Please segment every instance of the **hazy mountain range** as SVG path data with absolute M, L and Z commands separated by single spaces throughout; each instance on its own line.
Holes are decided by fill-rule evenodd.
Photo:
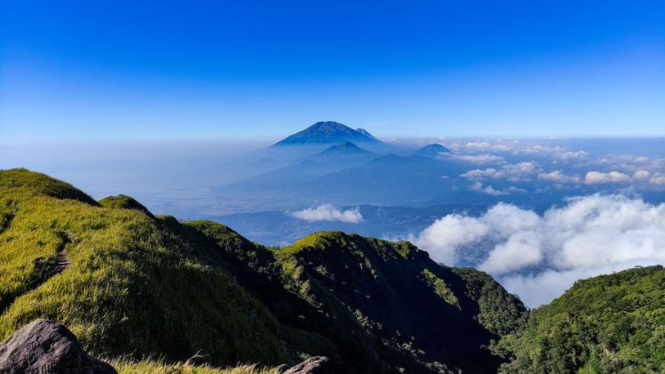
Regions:
M 507 289 L 520 295 L 529 307 L 549 302 L 579 279 L 636 266 L 662 263 L 659 247 L 665 227 L 662 206 L 665 201 L 665 140 L 656 138 L 560 139 L 517 139 L 477 138 L 395 139 L 377 136 L 332 122 L 312 124 L 299 139 L 304 142 L 311 137 L 317 142 L 275 145 L 280 140 L 254 147 L 210 142 L 172 146 L 157 144 L 115 148 L 72 146 L 60 148 L 36 147 L 30 151 L 2 148 L 0 162 L 7 167 L 26 165 L 78 183 L 97 198 L 126 192 L 140 199 L 152 212 L 172 214 L 180 220 L 207 219 L 229 225 L 249 239 L 270 246 L 287 246 L 299 238 L 318 231 L 341 230 L 384 239 L 412 241 L 438 261 L 490 271 Z M 570 217 L 585 216 L 585 225 Z M 57 161 L 63 154 L 75 160 Z M 45 158 L 41 164 L 33 161 L 39 157 Z

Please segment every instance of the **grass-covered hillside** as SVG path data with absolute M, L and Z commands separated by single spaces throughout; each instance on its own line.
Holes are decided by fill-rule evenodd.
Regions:
M 510 365 L 505 365 L 502 371 L 508 373 L 661 373 L 665 372 L 665 270 L 662 265 L 628 270 L 609 275 L 600 276 L 578 282 L 562 296 L 552 302 L 531 312 L 528 322 L 520 333 L 507 337 L 501 344 L 512 350 L 516 358 Z
M 197 355 L 195 362 L 220 368 L 251 362 L 268 369 L 282 363 L 293 363 L 312 355 L 328 355 L 341 372 L 355 373 L 432 372 L 493 372 L 502 360 L 489 352 L 490 342 L 514 331 L 516 321 L 524 312 L 524 306 L 489 277 L 475 270 L 447 268 L 434 263 L 421 251 L 406 242 L 394 243 L 337 232 L 313 234 L 278 252 L 251 242 L 223 225 L 204 221 L 180 222 L 170 216 L 154 216 L 132 198 L 120 195 L 97 202 L 69 184 L 23 169 L 0 171 L 0 340 L 7 337 L 22 326 L 39 317 L 65 324 L 78 336 L 85 349 L 115 361 L 121 372 L 218 372 L 212 367 L 201 369 L 175 364 Z M 160 360 L 131 363 L 149 357 Z M 239 372 L 253 372 L 247 368 L 238 368 Z
M 330 356 L 342 372 L 404 372 L 435 373 L 461 370 L 465 372 L 494 372 L 501 361 L 487 349 L 493 339 L 513 330 L 516 322 L 525 310 L 522 304 L 487 275 L 471 269 L 454 269 L 435 264 L 426 254 L 407 242 L 396 243 L 337 232 L 324 232 L 310 235 L 282 250 L 274 251 L 248 241 L 225 226 L 207 221 L 194 221 L 180 225 L 181 235 L 193 242 L 212 240 L 219 251 L 207 254 L 210 261 L 228 269 L 242 286 L 262 301 L 284 328 L 286 342 L 301 358 L 315 354 Z
M 17 329 L 38 317 L 46 318 L 67 325 L 88 350 L 108 357 L 130 354 L 138 358 L 154 355 L 175 360 L 186 360 L 200 351 L 210 363 L 220 365 L 253 362 L 275 365 L 288 361 L 287 352 L 278 335 L 279 324 L 263 304 L 247 293 L 222 269 L 199 259 L 195 253 L 197 248 L 167 228 L 168 217 L 153 218 L 140 209 L 117 209 L 104 207 L 73 187 L 43 175 L 23 170 L 0 171 L 0 199 L 2 230 L 0 234 L 0 339 L 4 339 Z

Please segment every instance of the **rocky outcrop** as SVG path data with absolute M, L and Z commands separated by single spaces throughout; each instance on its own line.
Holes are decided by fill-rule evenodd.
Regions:
M 0 374 L 17 374 L 21 373 L 32 374 L 117 374 L 116 370 L 109 365 L 89 355 L 84 351 L 74 335 L 63 325 L 44 320 L 36 320 L 19 330 L 6 340 L 0 344 Z
M 327 357 L 319 356 L 315 356 L 285 371 L 284 370 L 284 374 L 331 374 L 332 372 L 330 361 Z

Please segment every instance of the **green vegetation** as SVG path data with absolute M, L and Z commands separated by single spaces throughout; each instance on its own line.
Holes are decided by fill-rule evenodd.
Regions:
M 453 306 L 459 307 L 459 303 L 457 298 L 454 294 L 446 284 L 445 281 L 439 278 L 430 271 L 428 269 L 424 269 L 422 272 L 429 286 L 434 288 L 437 295 L 442 298 L 448 303 Z
M 76 200 L 91 205 L 99 205 L 96 201 L 89 196 L 65 182 L 54 179 L 44 174 L 31 172 L 26 169 L 3 170 L 0 179 L 0 188 L 3 192 L 7 190 L 21 191 L 22 197 L 26 198 L 30 197 L 47 196 L 59 199 L 67 199 Z
M 249 241 L 226 226 L 208 221 L 181 222 L 170 216 L 154 216 L 133 198 L 122 195 L 102 199 L 99 203 L 67 184 L 37 173 L 19 169 L 0 172 L 0 340 L 35 318 L 45 318 L 65 324 L 78 336 L 85 349 L 105 357 L 124 357 L 114 361 L 120 372 L 157 373 L 271 373 L 268 367 L 283 363 L 291 364 L 314 355 L 329 356 L 340 373 L 434 373 L 495 371 L 504 360 L 488 349 L 493 340 L 512 332 L 525 307 L 487 275 L 470 269 L 453 269 L 434 263 L 427 254 L 406 241 L 396 243 L 339 232 L 326 232 L 310 235 L 283 249 L 271 249 Z M 217 370 L 240 363 L 257 363 L 263 366 Z M 195 364 L 177 364 L 199 354 Z M 138 361 L 145 357 L 161 357 L 161 361 Z
M 154 217 L 150 211 L 144 206 L 132 197 L 121 194 L 120 195 L 107 197 L 99 201 L 99 204 L 104 207 L 118 209 L 133 209 L 138 210 L 142 212 L 151 217 Z
M 4 339 L 17 329 L 36 318 L 42 317 L 65 324 L 78 336 L 86 349 L 110 356 L 131 354 L 138 358 L 156 354 L 171 360 L 183 360 L 200 352 L 211 364 L 234 365 L 238 362 L 260 362 L 266 364 L 278 364 L 287 361 L 286 352 L 276 336 L 277 323 L 263 305 L 243 290 L 221 269 L 208 265 L 192 254 L 191 244 L 164 228 L 164 223 L 152 219 L 143 212 L 131 209 L 112 209 L 101 207 L 81 192 L 62 182 L 24 170 L 0 171 L 0 206 L 10 206 L 14 217 L 0 236 L 0 339 Z M 71 265 L 59 275 L 43 271 L 43 264 L 53 264 L 58 253 L 66 251 Z
M 252 243 L 224 225 L 206 221 L 181 222 L 170 216 L 154 216 L 132 197 L 121 195 L 96 201 L 68 184 L 24 169 L 0 171 L 0 340 L 36 318 L 46 318 L 67 325 L 79 338 L 86 349 L 106 357 L 123 357 L 111 361 L 121 373 L 273 374 L 272 365 L 296 362 L 314 355 L 330 356 L 339 371 L 353 373 L 447 373 L 451 372 L 562 373 L 659 373 L 665 371 L 665 269 L 659 266 L 639 268 L 577 282 L 574 287 L 552 303 L 528 313 L 518 298 L 508 293 L 487 274 L 469 268 L 451 268 L 433 262 L 427 255 L 408 242 L 391 242 L 339 232 L 323 232 L 310 235 L 281 250 Z M 241 363 L 258 363 L 263 366 L 230 367 Z M 177 363 L 199 354 L 196 363 Z M 144 357 L 163 357 L 159 361 L 140 360 Z
M 477 301 L 478 310 L 477 315 L 478 322 L 487 329 L 496 335 L 503 336 L 516 330 L 524 320 L 527 315 L 526 309 L 522 303 L 517 301 L 517 296 L 507 293 L 492 277 L 485 273 L 471 268 L 451 268 L 451 270 L 462 278 L 466 286 L 466 294 L 472 299 Z
M 578 282 L 562 296 L 551 303 L 532 311 L 527 323 L 519 333 L 507 337 L 500 343 L 515 354 L 515 360 L 502 368 L 503 372 L 510 373 L 660 373 L 665 372 L 665 269 L 660 266 L 636 268 L 609 275 L 600 276 Z
M 500 363 L 500 359 L 484 348 L 497 336 L 479 321 L 502 319 L 493 315 L 504 315 L 506 309 L 518 312 L 505 318 L 519 317 L 524 308 L 518 299 L 506 292 L 488 276 L 471 287 L 456 271 L 431 261 L 425 252 L 406 242 L 392 242 L 339 232 L 322 232 L 307 236 L 274 255 L 279 259 L 286 284 L 322 316 L 335 316 L 324 324 L 335 326 L 335 334 L 316 325 L 307 327 L 318 331 L 341 347 L 348 346 L 361 353 L 355 366 L 384 367 L 391 371 L 431 373 L 461 370 L 468 372 L 487 372 Z M 502 291 L 495 309 L 486 304 L 486 291 Z M 354 357 L 350 351 L 341 354 L 348 359 Z M 477 293 L 467 292 L 470 287 L 480 289 Z
M 163 361 L 155 361 L 145 360 L 138 362 L 119 360 L 109 360 L 108 362 L 117 370 L 119 374 L 275 374 L 278 372 L 274 369 L 259 368 L 255 365 L 247 365 L 224 369 L 216 368 L 208 366 L 204 366 L 194 365 L 188 362 L 182 363 L 174 363 L 170 364 Z

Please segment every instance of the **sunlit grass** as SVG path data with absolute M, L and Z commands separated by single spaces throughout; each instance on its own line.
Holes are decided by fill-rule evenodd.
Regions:
M 212 365 L 234 365 L 239 362 L 258 362 L 277 365 L 287 361 L 286 353 L 276 334 L 279 325 L 265 307 L 236 284 L 234 280 L 220 269 L 200 260 L 193 252 L 192 245 L 154 218 L 139 210 L 102 207 L 84 194 L 67 184 L 36 173 L 18 169 L 0 172 L 0 214 L 7 218 L 0 236 L 0 341 L 36 318 L 44 318 L 64 324 L 78 337 L 86 349 L 111 357 L 129 354 L 141 358 L 156 354 L 169 360 L 185 360 L 200 351 Z M 40 272 L 34 262 L 53 261 L 59 250 L 67 250 L 71 266 L 57 275 Z
M 255 365 L 243 365 L 235 367 L 222 369 L 209 366 L 198 366 L 187 362 L 183 363 L 168 364 L 163 361 L 143 360 L 138 362 L 119 359 L 107 361 L 110 364 L 117 370 L 119 374 L 277 374 L 276 369 L 268 368 L 259 368 Z

